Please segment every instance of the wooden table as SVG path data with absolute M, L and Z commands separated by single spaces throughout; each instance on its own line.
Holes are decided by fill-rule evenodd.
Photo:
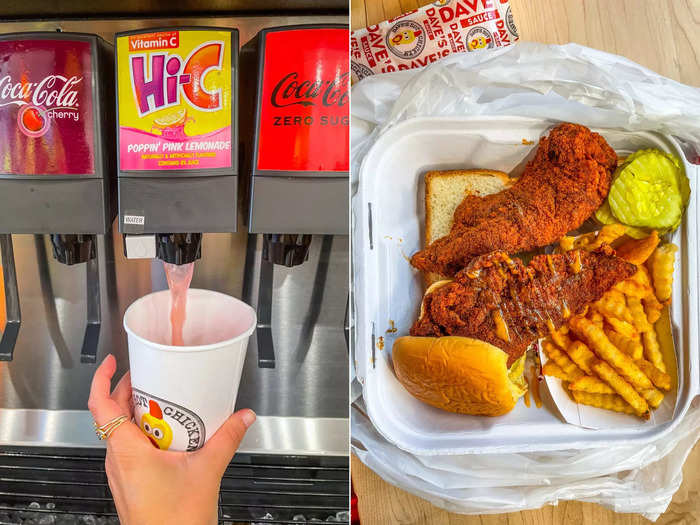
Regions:
M 625 56 L 661 74 L 689 85 L 700 86 L 700 0 L 510 0 L 521 40 L 549 43 L 573 42 Z M 538 510 L 496 515 L 463 516 L 446 512 L 385 482 L 353 456 L 352 465 L 352 478 L 359 501 L 359 511 L 363 525 L 390 524 L 470 525 L 474 524 L 527 525 L 571 524 L 582 525 L 635 525 L 650 522 L 638 515 L 618 514 L 594 504 L 575 502 L 562 502 L 556 507 L 548 506 Z M 665 514 L 656 523 L 686 525 L 700 523 L 700 446 L 696 446 L 685 464 L 683 483 Z M 423 0 L 351 0 L 351 28 L 356 29 L 388 19 L 427 3 Z

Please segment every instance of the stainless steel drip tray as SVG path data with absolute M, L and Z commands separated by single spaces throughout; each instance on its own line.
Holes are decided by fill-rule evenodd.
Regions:
M 316 418 L 259 416 L 256 422 L 248 431 L 239 449 L 240 453 L 331 456 L 348 455 L 349 423 L 347 418 Z M 8 446 L 79 447 L 104 448 L 104 442 L 99 441 L 94 433 L 92 415 L 86 410 L 1 409 L 0 410 L 0 444 Z

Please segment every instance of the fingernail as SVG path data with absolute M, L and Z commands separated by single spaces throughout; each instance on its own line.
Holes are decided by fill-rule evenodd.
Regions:
M 256 418 L 256 413 L 249 409 L 246 409 L 241 416 L 241 418 L 246 428 L 248 428 L 255 422 Z

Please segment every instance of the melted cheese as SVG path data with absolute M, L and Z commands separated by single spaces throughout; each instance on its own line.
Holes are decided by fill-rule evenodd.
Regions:
M 495 331 L 496 335 L 501 339 L 507 342 L 510 342 L 510 336 L 507 324 L 504 320 L 500 310 L 494 310 L 493 315 L 496 330 Z

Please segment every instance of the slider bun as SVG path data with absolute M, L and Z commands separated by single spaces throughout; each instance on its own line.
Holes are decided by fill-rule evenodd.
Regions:
M 413 396 L 430 405 L 447 411 L 464 414 L 494 416 L 506 414 L 514 407 L 518 399 L 527 389 L 523 376 L 525 355 L 516 361 L 508 371 L 507 365 L 508 355 L 498 348 L 486 342 L 472 338 L 455 336 L 435 337 L 423 337 L 405 336 L 397 339 L 393 345 L 392 356 L 395 373 L 400 382 Z

